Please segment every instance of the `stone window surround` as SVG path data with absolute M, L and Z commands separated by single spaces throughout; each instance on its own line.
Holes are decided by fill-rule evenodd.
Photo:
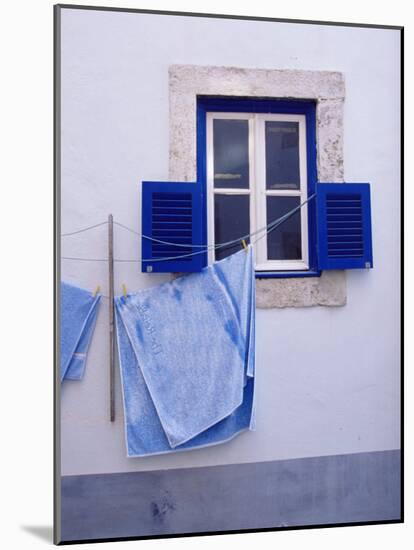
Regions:
M 169 180 L 174 181 L 195 181 L 197 164 L 196 157 L 196 111 L 198 95 L 242 97 L 256 97 L 302 99 L 313 99 L 317 101 L 316 115 L 317 169 L 319 182 L 343 183 L 343 105 L 345 97 L 345 87 L 343 73 L 328 71 L 283 70 L 193 65 L 171 65 L 169 69 L 169 125 L 170 137 L 169 160 Z M 323 271 L 320 277 L 274 278 L 256 279 L 256 303 L 259 308 L 303 307 L 320 305 L 331 306 L 341 306 L 346 304 L 346 271 Z

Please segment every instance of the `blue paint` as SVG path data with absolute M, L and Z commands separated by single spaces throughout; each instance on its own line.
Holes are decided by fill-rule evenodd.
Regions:
M 61 486 L 62 541 L 124 537 L 137 537 L 225 531 L 288 528 L 302 526 L 401 521 L 401 475 L 400 452 L 395 450 L 242 464 L 110 474 L 63 476 Z
M 163 241 L 187 246 L 176 246 L 155 241 L 142 237 L 142 272 L 193 272 L 200 271 L 203 266 L 203 254 L 181 257 L 198 251 L 191 246 L 204 244 L 202 233 L 202 222 L 200 215 L 202 208 L 202 193 L 199 183 L 165 182 L 150 182 L 144 181 L 142 185 L 142 234 Z M 163 258 L 171 258 L 164 261 L 159 261 Z
M 371 224 L 370 187 L 368 183 L 337 184 L 329 183 L 317 183 L 318 243 L 319 268 L 323 270 L 342 269 L 373 268 Z
M 303 271 L 298 270 L 298 271 L 273 272 L 272 271 L 266 272 L 255 272 L 256 279 L 265 278 L 294 278 L 301 277 L 299 278 L 314 277 L 320 277 L 322 271 L 318 270 L 313 270 Z
M 248 98 L 198 96 L 197 101 L 197 181 L 201 184 L 202 196 L 202 209 L 201 213 L 202 225 L 202 236 L 203 242 L 207 242 L 207 181 L 206 158 L 206 112 L 241 112 L 264 113 L 279 113 L 302 114 L 306 116 L 307 146 L 308 196 L 312 195 L 315 191 L 317 179 L 316 148 L 316 102 L 312 100 L 284 100 L 260 98 L 256 99 Z M 308 226 L 309 270 L 291 272 L 272 271 L 255 273 L 256 278 L 272 278 L 311 277 L 321 275 L 317 264 L 316 241 L 316 205 L 314 200 L 308 204 Z M 203 258 L 204 265 L 207 265 L 207 253 Z

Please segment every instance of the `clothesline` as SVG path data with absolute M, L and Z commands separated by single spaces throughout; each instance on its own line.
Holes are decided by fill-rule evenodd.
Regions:
M 118 226 L 133 233 L 138 236 L 156 242 L 172 246 L 182 246 L 186 248 L 201 248 L 198 251 L 181 255 L 164 258 L 142 259 L 114 259 L 114 262 L 134 263 L 138 263 L 142 261 L 153 262 L 175 260 L 193 256 L 203 254 L 209 250 L 226 249 L 240 243 L 244 240 L 250 239 L 251 244 L 255 244 L 261 239 L 280 225 L 316 196 L 316 192 L 296 207 L 292 209 L 282 216 L 274 220 L 265 226 L 238 238 L 222 243 L 210 245 L 198 245 L 174 243 L 157 239 L 140 233 L 132 229 L 125 225 L 115 221 L 113 223 Z M 70 257 L 62 256 L 61 259 L 77 261 L 107 262 L 108 258 L 92 258 Z M 74 232 L 67 233 L 60 235 L 63 237 L 71 236 L 109 223 L 106 221 L 86 227 Z M 258 235 L 263 232 L 265 232 L 252 242 L 251 237 Z
M 62 234 L 61 237 L 71 236 L 77 234 L 81 233 L 100 226 L 107 225 L 108 223 L 108 221 L 104 221 L 104 222 L 99 223 L 89 226 L 83 228 L 79 230 L 68 233 Z

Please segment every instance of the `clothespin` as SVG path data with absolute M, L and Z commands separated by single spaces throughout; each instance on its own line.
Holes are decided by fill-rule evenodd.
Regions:
M 122 284 L 122 288 L 124 297 L 126 298 L 127 296 L 127 292 L 126 285 L 124 284 Z
M 245 240 L 243 238 L 241 242 L 243 247 L 246 252 L 248 251 L 248 248 Z
M 101 288 L 100 285 L 97 285 L 97 286 L 93 294 L 93 297 L 97 297 L 95 296 L 100 292 Z

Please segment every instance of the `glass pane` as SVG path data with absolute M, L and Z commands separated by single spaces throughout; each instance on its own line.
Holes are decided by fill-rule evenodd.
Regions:
M 277 121 L 265 121 L 266 155 L 266 189 L 299 189 L 300 185 L 299 156 L 299 122 Z
M 214 198 L 215 230 L 215 243 L 218 244 L 242 237 L 250 232 L 249 199 L 249 195 L 224 195 L 216 194 Z M 214 251 L 216 260 L 222 259 L 240 250 L 241 246 L 239 242 L 234 245 Z M 247 238 L 245 242 L 250 242 Z
M 267 234 L 268 260 L 296 260 L 302 258 L 301 243 L 301 216 L 300 209 L 277 227 Z M 299 205 L 300 201 L 300 197 L 285 197 L 267 196 L 267 224 L 271 223 Z
M 214 186 L 217 188 L 249 188 L 249 164 L 248 137 L 249 129 L 247 120 L 213 119 L 213 126 L 214 169 Z

